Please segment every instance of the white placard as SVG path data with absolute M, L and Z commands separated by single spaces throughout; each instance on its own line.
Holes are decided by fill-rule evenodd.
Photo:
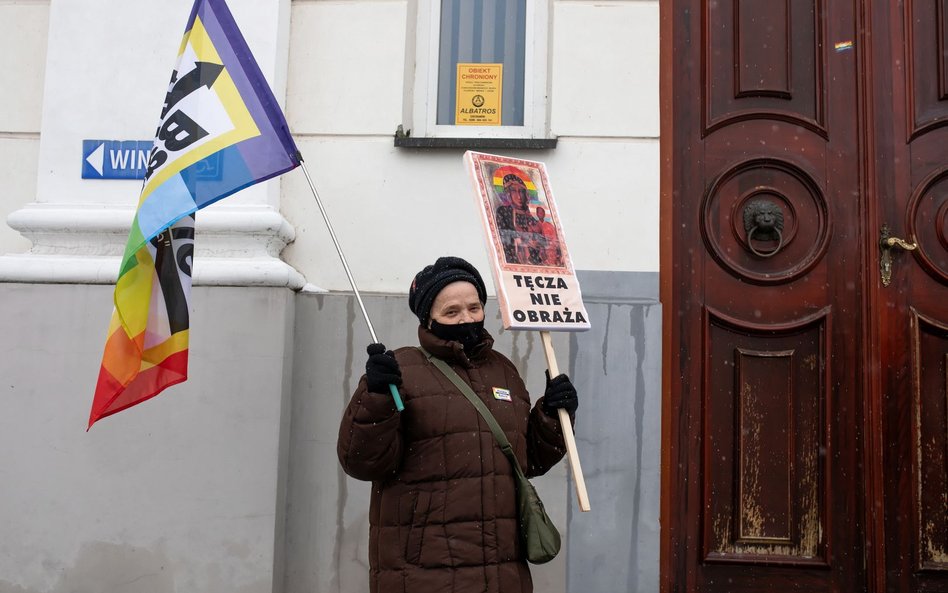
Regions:
M 481 216 L 504 328 L 550 331 L 583 331 L 591 328 L 567 245 L 544 163 L 467 151 L 464 160 L 475 189 L 474 193 Z

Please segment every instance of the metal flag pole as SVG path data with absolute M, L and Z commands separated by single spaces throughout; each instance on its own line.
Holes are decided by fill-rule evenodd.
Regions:
M 333 243 L 342 263 L 344 269 L 355 295 L 371 336 L 373 343 L 380 343 L 366 310 L 365 306 L 339 243 L 334 232 L 326 211 L 323 206 L 315 186 L 306 168 L 305 164 L 300 156 L 300 166 L 310 187 L 318 207 L 321 213 L 326 225 Z M 404 406 L 397 388 L 394 384 L 390 384 L 389 388 L 398 411 L 404 411 Z

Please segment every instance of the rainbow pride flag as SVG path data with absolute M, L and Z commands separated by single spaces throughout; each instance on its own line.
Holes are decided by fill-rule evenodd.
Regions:
M 224 0 L 196 0 L 189 18 L 162 111 L 143 186 L 114 291 L 114 308 L 90 415 L 88 428 L 100 419 L 151 398 L 169 386 L 187 380 L 189 306 L 196 211 L 253 184 L 278 176 L 300 165 L 301 158 L 281 110 Z

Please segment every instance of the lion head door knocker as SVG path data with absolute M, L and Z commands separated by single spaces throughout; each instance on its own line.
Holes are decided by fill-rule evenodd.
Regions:
M 784 217 L 782 209 L 776 204 L 768 200 L 757 199 L 752 201 L 744 207 L 743 214 L 744 227 L 746 234 L 746 241 L 748 249 L 757 256 L 764 258 L 773 257 L 783 246 L 783 238 L 782 233 L 784 226 Z M 769 251 L 760 251 L 754 247 L 754 241 L 765 242 L 777 242 L 776 247 Z

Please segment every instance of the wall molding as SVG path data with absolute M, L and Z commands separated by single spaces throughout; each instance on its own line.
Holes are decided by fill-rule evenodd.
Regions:
M 10 214 L 6 223 L 33 243 L 28 253 L 0 257 L 0 282 L 10 282 L 110 284 L 115 282 L 134 212 L 132 208 L 101 204 L 33 203 Z M 195 285 L 285 287 L 297 290 L 308 284 L 302 274 L 280 259 L 280 252 L 295 239 L 295 231 L 281 213 L 268 205 L 225 205 L 221 204 L 201 211 L 197 214 L 193 281 Z

